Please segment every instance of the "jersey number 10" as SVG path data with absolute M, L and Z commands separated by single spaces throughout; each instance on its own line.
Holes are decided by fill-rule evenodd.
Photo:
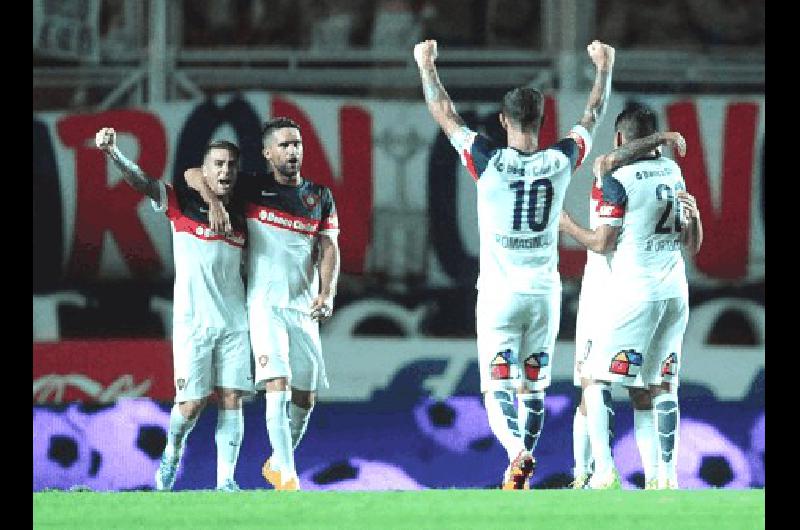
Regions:
M 522 214 L 524 209 L 527 213 L 526 218 L 529 230 L 538 232 L 544 230 L 549 219 L 553 196 L 553 187 L 550 179 L 539 179 L 530 183 L 530 189 L 526 191 L 526 182 L 521 180 L 512 182 L 508 185 L 515 193 L 512 228 L 516 230 L 522 230 Z M 524 205 L 527 197 L 527 207 Z

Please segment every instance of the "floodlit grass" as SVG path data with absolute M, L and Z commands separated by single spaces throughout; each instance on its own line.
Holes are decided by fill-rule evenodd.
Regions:
M 451 489 L 445 490 L 366 492 L 277 492 L 270 490 L 247 490 L 237 493 L 220 493 L 213 491 L 150 492 L 54 492 L 34 493 L 33 518 L 35 529 L 188 529 L 192 530 L 254 528 L 275 529 L 282 528 L 359 529 L 363 528 L 434 529 L 571 529 L 612 530 L 683 529 L 756 529 L 765 527 L 765 493 L 763 489 L 748 490 L 604 491 L 541 490 L 517 491 Z

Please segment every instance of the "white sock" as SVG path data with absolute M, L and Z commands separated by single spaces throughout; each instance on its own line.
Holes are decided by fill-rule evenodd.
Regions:
M 654 421 L 658 439 L 658 449 L 659 464 L 658 475 L 659 483 L 668 480 L 677 483 L 677 465 L 676 465 L 680 416 L 677 395 L 669 393 L 664 393 L 653 398 L 653 407 Z
M 288 410 L 291 433 L 292 447 L 296 449 L 306 430 L 309 422 L 309 418 L 314 405 L 308 409 L 300 407 L 290 401 L 288 406 Z
M 518 406 L 518 413 L 517 411 L 519 433 L 526 450 L 532 453 L 536 447 L 541 434 L 545 413 L 544 403 L 545 391 L 537 391 L 529 394 L 517 394 Z
M 487 391 L 484 396 L 484 400 L 490 427 L 496 437 L 508 454 L 510 462 L 525 448 L 519 435 L 517 413 L 514 407 L 513 400 L 510 391 L 501 390 L 503 391 Z
M 573 423 L 573 452 L 575 464 L 574 473 L 574 477 L 588 474 L 591 464 L 592 455 L 587 428 L 587 417 L 580 412 L 580 407 L 576 407 Z
M 217 451 L 217 487 L 221 486 L 228 480 L 234 480 L 234 473 L 243 437 L 243 414 L 241 409 L 218 409 L 218 416 L 215 435 L 215 439 Z
M 609 424 L 610 387 L 601 383 L 592 383 L 584 389 L 584 399 L 587 412 L 587 429 L 590 439 L 591 451 L 595 466 L 595 475 L 603 477 L 609 474 L 613 469 L 613 460 L 611 454 Z
M 179 461 L 183 453 L 185 442 L 189 434 L 197 423 L 197 416 L 192 420 L 185 418 L 181 412 L 177 403 L 172 408 L 170 414 L 169 428 L 167 434 L 167 443 L 163 453 L 166 460 Z
M 644 472 L 645 483 L 657 478 L 659 456 L 658 455 L 658 445 L 656 441 L 656 431 L 654 421 L 654 415 L 652 410 L 642 410 L 634 409 L 634 426 L 636 442 L 639 450 Z
M 283 481 L 296 476 L 293 453 L 291 434 L 287 409 L 287 405 L 290 399 L 291 391 L 266 391 L 266 424 L 269 440 L 273 451 L 270 458 L 271 466 L 275 469 L 281 471 Z

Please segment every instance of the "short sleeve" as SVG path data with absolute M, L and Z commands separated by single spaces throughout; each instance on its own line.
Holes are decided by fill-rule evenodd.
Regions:
M 567 134 L 567 135 L 554 145 L 553 148 L 558 150 L 565 154 L 569 159 L 574 170 L 578 168 L 584 161 L 590 152 L 592 145 L 592 137 L 588 130 L 580 124 L 576 124 Z
M 474 131 L 465 126 L 460 128 L 449 138 L 451 143 L 458 153 L 462 163 L 467 169 L 474 180 L 477 181 L 486 169 L 491 158 L 498 147 L 489 138 Z
M 602 179 L 602 197 L 598 204 L 597 209 L 599 219 L 601 223 L 613 226 L 622 226 L 623 219 L 627 204 L 627 193 L 622 183 L 611 174 L 607 174 Z

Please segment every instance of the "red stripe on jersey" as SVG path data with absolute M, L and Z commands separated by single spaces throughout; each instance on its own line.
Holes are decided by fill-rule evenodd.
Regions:
M 312 219 L 291 215 L 279 210 L 257 205 L 251 203 L 247 205 L 246 218 L 256 220 L 262 223 L 297 232 L 312 235 L 316 235 L 321 221 Z
M 603 198 L 602 193 L 602 189 L 593 184 L 592 186 L 591 195 L 591 199 L 593 200 L 602 201 Z
M 464 155 L 466 163 L 467 168 L 474 181 L 477 181 L 479 177 L 478 176 L 471 153 L 467 150 L 464 150 Z
M 624 215 L 625 210 L 624 206 L 612 204 L 605 202 L 600 201 L 598 204 L 597 210 L 599 217 L 604 218 L 622 219 Z
M 222 241 L 238 248 L 243 248 L 245 243 L 245 236 L 240 232 L 234 232 L 233 236 L 224 236 L 213 231 L 206 225 L 185 216 L 181 215 L 176 218 L 172 218 L 174 228 L 177 233 L 185 233 L 190 234 L 199 239 L 209 241 Z

